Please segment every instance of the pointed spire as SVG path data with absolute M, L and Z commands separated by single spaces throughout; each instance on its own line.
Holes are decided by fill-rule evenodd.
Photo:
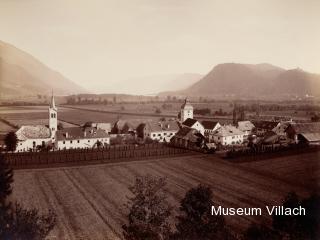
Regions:
M 50 108 L 56 109 L 54 108 L 56 108 L 55 103 L 53 92 L 53 89 L 52 91 L 52 95 L 50 104 Z

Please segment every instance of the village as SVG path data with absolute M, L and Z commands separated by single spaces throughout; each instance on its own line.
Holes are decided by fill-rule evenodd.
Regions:
M 244 119 L 244 113 L 233 108 L 233 122 L 228 124 L 209 120 L 197 120 L 194 116 L 194 109 L 191 102 L 186 98 L 181 106 L 180 110 L 176 118 L 153 120 L 120 119 L 114 122 L 84 122 L 81 126 L 69 127 L 62 127 L 58 119 L 59 113 L 56 105 L 54 96 L 52 94 L 48 111 L 48 125 L 23 125 L 15 131 L 17 141 L 15 144 L 14 152 L 60 151 L 75 149 L 86 149 L 103 148 L 112 145 L 122 145 L 154 143 L 165 144 L 173 147 L 208 153 L 212 153 L 216 151 L 228 151 L 238 149 L 247 149 L 265 146 L 308 146 L 319 145 L 320 141 L 320 122 L 296 122 L 291 119 L 269 121 L 253 119 Z M 1 146 L 3 150 L 8 150 L 4 141 Z

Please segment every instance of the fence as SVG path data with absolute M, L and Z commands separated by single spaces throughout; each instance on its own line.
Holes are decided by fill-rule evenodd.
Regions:
M 224 157 L 232 159 L 235 158 L 250 160 L 257 160 L 267 158 L 269 158 L 273 156 L 276 157 L 287 156 L 293 154 L 293 155 L 298 154 L 310 152 L 315 152 L 320 151 L 320 146 L 297 145 L 291 145 L 285 146 L 277 144 L 273 144 L 275 145 L 262 146 L 255 148 L 251 148 L 235 149 L 227 151 Z
M 175 148 L 162 144 L 147 144 L 145 145 L 137 146 L 133 145 L 115 146 L 109 146 L 104 148 L 88 149 L 73 149 L 60 151 L 40 152 L 9 153 L 4 154 L 4 158 L 12 168 L 17 168 L 46 167 L 46 165 L 72 165 L 96 163 L 118 162 L 141 159 L 152 157 L 163 157 L 184 154 L 190 152 L 186 149 Z

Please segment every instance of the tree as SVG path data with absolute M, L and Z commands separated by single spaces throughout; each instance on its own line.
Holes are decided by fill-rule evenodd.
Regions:
M 165 178 L 156 178 L 149 175 L 141 176 L 136 177 L 135 184 L 129 189 L 133 192 L 133 197 L 129 199 L 127 206 L 129 207 L 128 224 L 123 225 L 123 234 L 125 239 L 130 240 L 161 240 L 168 239 L 170 232 L 169 218 L 171 214 L 172 207 L 168 203 L 164 189 L 166 185 L 166 181 Z
M 6 150 L 9 151 L 13 151 L 11 152 L 15 151 L 17 146 L 18 140 L 16 133 L 12 131 L 11 131 L 7 134 L 6 135 L 4 141 L 6 146 Z
M 231 235 L 227 229 L 224 218 L 221 216 L 211 215 L 211 208 L 214 204 L 212 198 L 212 192 L 209 186 L 201 185 L 201 184 L 196 187 L 189 190 L 184 197 L 181 202 L 180 208 L 181 214 L 177 217 L 178 221 L 176 225 L 177 231 L 172 235 L 172 239 L 190 240 L 199 239 L 203 240 L 220 239 L 232 239 Z
M 0 154 L 0 239 L 28 240 L 40 240 L 45 239 L 49 232 L 54 228 L 56 221 L 56 217 L 54 213 L 49 210 L 49 213 L 43 215 L 39 214 L 37 209 L 24 209 L 17 203 L 13 206 L 8 200 L 8 198 L 12 192 L 12 188 L 11 185 L 13 181 L 13 171 L 5 161 Z

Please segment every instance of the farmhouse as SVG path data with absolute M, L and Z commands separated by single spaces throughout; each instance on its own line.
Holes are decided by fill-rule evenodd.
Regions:
M 182 126 L 194 129 L 201 133 L 203 136 L 205 131 L 204 127 L 198 120 L 189 118 L 185 120 L 182 124 Z
M 25 125 L 20 127 L 16 132 L 17 137 L 18 141 L 17 145 L 16 152 L 23 151 L 33 151 L 44 147 L 52 144 L 55 140 L 55 135 L 57 131 L 57 109 L 55 103 L 54 96 L 52 95 L 50 104 L 49 109 L 49 126 L 41 125 Z
M 278 126 L 280 126 L 280 122 L 270 121 L 255 121 L 253 123 L 255 127 L 255 133 L 259 136 L 261 136 L 265 134 L 266 132 L 271 131 L 275 131 Z
M 204 128 L 204 135 L 209 142 L 212 142 L 213 138 L 213 134 L 217 129 L 221 127 L 220 123 L 219 122 L 211 121 L 203 121 L 201 122 Z
M 198 131 L 195 129 L 193 129 L 188 127 L 184 127 L 180 129 L 171 140 L 171 142 L 174 146 L 178 147 L 189 148 L 189 149 L 202 147 L 205 143 L 205 139 L 203 135 Z
M 108 132 L 102 129 L 91 127 L 73 127 L 69 128 L 66 128 L 62 130 L 57 131 L 55 144 L 55 148 L 59 150 L 71 149 L 84 148 L 91 148 L 109 145 L 110 143 L 110 138 Z
M 320 122 L 315 122 L 317 123 L 293 123 L 289 125 L 285 131 L 287 135 L 287 137 L 296 143 L 303 143 L 312 144 L 310 145 L 316 144 L 316 145 L 320 144 Z
M 216 130 L 213 135 L 213 141 L 218 145 L 226 146 L 229 145 L 233 145 L 242 144 L 244 140 L 244 132 L 241 131 L 235 127 L 231 125 L 225 125 Z
M 251 133 L 252 135 L 252 132 L 255 127 L 252 122 L 248 121 L 239 121 L 237 124 L 237 128 L 244 133 L 244 138 L 247 138 Z
M 162 121 L 158 122 L 150 122 L 144 123 L 140 126 L 138 128 L 142 131 L 142 135 L 144 139 L 149 138 L 153 140 L 156 140 L 160 142 L 170 142 L 171 138 L 179 131 L 179 126 L 177 122 L 175 121 Z

